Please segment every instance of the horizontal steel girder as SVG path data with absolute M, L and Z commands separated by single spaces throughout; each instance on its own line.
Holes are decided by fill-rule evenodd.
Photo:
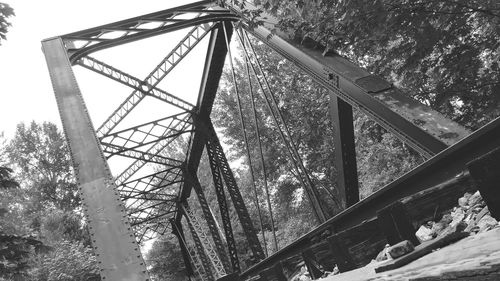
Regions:
M 93 28 L 64 35 L 62 37 L 66 43 L 71 62 L 75 62 L 82 57 L 96 51 L 167 33 L 198 25 L 208 24 L 214 22 L 226 20 L 238 21 L 238 16 L 223 10 L 213 10 L 209 8 L 214 6 L 213 1 L 202 1 L 199 2 L 137 17 Z

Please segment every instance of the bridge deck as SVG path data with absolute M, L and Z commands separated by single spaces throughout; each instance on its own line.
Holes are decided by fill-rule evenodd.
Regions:
M 466 238 L 420 258 L 408 264 L 397 269 L 379 273 L 375 273 L 375 268 L 381 265 L 381 263 L 372 263 L 364 267 L 337 275 L 321 279 L 324 281 L 371 281 L 394 280 L 413 280 L 417 281 L 446 280 L 500 280 L 500 228 L 498 227 L 490 231 Z

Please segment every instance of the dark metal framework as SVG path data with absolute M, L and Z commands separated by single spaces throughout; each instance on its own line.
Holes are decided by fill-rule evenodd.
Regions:
M 346 208 L 359 202 L 352 121 L 352 107 L 362 110 L 425 157 L 430 158 L 470 133 L 454 122 L 403 94 L 391 84 L 333 53 L 323 53 L 316 42 L 308 39 L 298 42 L 291 40 L 279 30 L 272 34 L 274 19 L 268 14 L 264 25 L 253 27 L 243 16 L 241 7 L 219 1 L 202 1 L 44 40 L 42 44 L 49 69 L 64 129 L 70 145 L 87 216 L 90 223 L 94 246 L 99 259 L 103 277 L 109 280 L 147 280 L 145 267 L 140 257 L 136 240 L 140 242 L 171 230 L 178 238 L 188 273 L 197 274 L 203 280 L 212 280 L 241 269 L 234 240 L 226 194 L 228 194 L 243 229 L 255 262 L 263 260 L 265 255 L 237 184 L 211 121 L 210 116 L 230 40 L 233 36 L 233 22 L 239 21 L 244 30 L 239 38 L 245 42 L 248 33 L 265 43 L 309 74 L 321 85 L 330 91 L 331 113 L 336 133 L 335 144 L 340 200 Z M 179 30 L 188 31 L 181 40 L 143 80 L 91 56 L 96 51 Z M 72 71 L 71 65 L 80 66 L 129 87 L 132 92 L 110 115 L 98 129 L 94 130 Z M 207 53 L 197 103 L 192 104 L 160 88 L 159 84 L 205 37 L 208 41 Z M 179 113 L 117 131 L 119 124 L 147 97 L 170 105 Z M 223 225 L 224 237 L 220 235 L 197 174 L 203 150 L 207 152 Z M 289 147 L 290 156 L 298 163 L 296 167 L 320 223 L 328 219 L 322 211 L 317 191 L 308 178 L 307 172 L 286 131 L 286 124 L 276 124 L 284 127 L 283 139 Z M 132 159 L 132 163 L 112 179 L 106 160 L 115 157 Z M 260 84 L 272 112 L 272 94 L 258 62 L 250 67 L 254 75 L 265 83 Z M 199 217 L 186 203 L 194 188 L 208 232 Z M 185 239 L 181 222 L 183 217 L 189 227 L 194 247 Z M 250 45 L 245 51 L 248 61 L 256 60 Z M 173 147 L 181 147 L 183 151 L 174 157 L 167 152 Z M 156 164 L 154 172 L 141 173 L 148 164 Z M 245 8 L 251 10 L 256 8 L 247 3 Z

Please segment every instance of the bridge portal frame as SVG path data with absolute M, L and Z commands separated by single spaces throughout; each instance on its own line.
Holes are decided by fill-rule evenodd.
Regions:
M 428 159 L 470 134 L 467 130 L 428 107 L 411 99 L 385 80 L 366 71 L 333 52 L 326 52 L 318 43 L 306 38 L 299 42 L 290 38 L 282 31 L 271 32 L 277 22 L 272 16 L 263 14 L 267 21 L 262 25 L 255 27 L 244 17 L 241 7 L 218 1 L 201 1 L 182 6 L 44 40 L 42 44 L 66 136 L 69 143 L 83 200 L 103 278 L 114 280 L 147 280 L 147 275 L 125 211 L 99 142 L 104 137 L 127 115 L 144 96 L 152 96 L 183 109 L 192 116 L 196 123 L 187 154 L 184 170 L 187 174 L 196 175 L 204 147 L 208 144 L 218 143 L 214 137 L 207 137 L 206 129 L 198 125 L 209 120 L 227 50 L 222 26 L 226 28 L 229 39 L 233 31 L 231 22 L 241 21 L 245 30 L 294 63 L 330 92 L 332 120 L 336 127 L 335 145 L 336 151 L 336 164 L 340 173 L 338 185 L 344 207 L 348 207 L 359 201 L 352 123 L 352 106 L 361 110 Z M 182 29 L 189 27 L 203 27 L 204 34 L 211 32 L 197 105 L 192 105 L 156 87 L 158 83 L 169 71 L 159 65 L 160 76 L 156 72 L 142 80 L 89 57 L 92 52 Z M 112 115 L 105 126 L 96 135 L 71 67 L 76 63 L 133 88 L 134 92 Z M 184 38 L 164 63 L 174 67 L 179 62 L 173 59 L 174 54 L 181 58 L 186 55 L 182 48 L 189 52 L 203 37 L 194 28 L 189 38 Z M 264 257 L 249 217 L 243 212 L 240 221 L 248 226 L 245 231 L 257 261 Z M 136 164 L 123 174 L 128 177 L 145 163 L 152 160 L 155 153 L 139 153 Z M 183 180 L 178 202 L 185 203 L 193 187 L 193 181 Z M 199 14 L 189 19 L 181 20 L 176 18 L 180 14 Z M 217 146 L 219 157 L 215 162 L 220 165 L 228 161 L 220 157 L 221 147 Z M 152 28 L 143 28 L 143 24 L 161 22 L 159 26 Z M 174 220 L 178 224 L 183 215 L 178 210 Z M 312 207 L 321 213 L 321 207 L 317 201 Z M 215 133 L 210 123 L 208 129 L 210 134 Z M 244 204 L 242 199 L 235 199 L 237 204 Z M 327 217 L 318 216 L 323 223 Z M 256 9 L 249 4 L 245 9 Z M 120 33 L 116 37 L 106 35 Z M 233 267 L 239 267 L 232 259 Z M 164 148 L 160 146 L 156 154 Z

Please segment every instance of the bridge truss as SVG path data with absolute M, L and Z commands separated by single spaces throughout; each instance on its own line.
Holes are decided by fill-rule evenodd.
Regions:
M 177 237 L 188 272 L 203 280 L 211 280 L 242 273 L 228 211 L 230 205 L 234 207 L 255 262 L 278 259 L 275 255 L 266 258 L 266 249 L 262 247 L 231 168 L 210 117 L 231 40 L 240 41 L 243 51 L 243 59 L 251 66 L 247 69 L 256 76 L 272 111 L 273 97 L 257 57 L 248 39 L 249 35 L 263 42 L 307 73 L 330 93 L 330 112 L 336 133 L 334 139 L 340 203 L 347 210 L 339 217 L 330 218 L 323 212 L 316 187 L 312 183 L 283 121 L 275 109 L 277 123 L 290 158 L 294 160 L 296 173 L 303 186 L 319 223 L 338 221 L 337 230 L 367 218 L 367 214 L 421 187 L 415 187 L 410 191 L 396 191 L 391 187 L 387 188 L 391 195 L 376 204 L 372 198 L 359 203 L 352 111 L 353 107 L 364 112 L 426 158 L 432 158 L 468 135 L 468 131 L 439 113 L 405 95 L 390 83 L 332 52 L 324 52 L 324 48 L 309 38 L 296 41 L 275 28 L 276 21 L 271 15 L 261 14 L 265 21 L 259 26 L 245 17 L 256 8 L 249 4 L 243 7 L 222 1 L 202 1 L 44 40 L 42 44 L 66 136 L 70 146 L 94 248 L 100 265 L 102 278 L 106 280 L 149 280 L 137 243 L 171 231 Z M 98 51 L 181 30 L 186 34 L 146 77 L 139 78 L 92 55 Z M 80 66 L 130 88 L 130 93 L 98 128 L 94 128 L 73 72 L 73 66 Z M 205 39 L 208 43 L 197 103 L 191 103 L 160 87 L 160 82 Z M 222 220 L 223 235 L 219 230 L 197 175 L 203 151 L 207 153 Z M 119 126 L 147 98 L 170 105 L 172 113 L 162 118 L 128 126 Z M 112 175 L 106 160 L 122 157 L 132 162 L 118 174 Z M 187 201 L 193 189 L 203 216 L 197 216 Z M 356 208 L 365 211 L 353 213 Z M 251 275 L 241 274 L 245 279 Z

